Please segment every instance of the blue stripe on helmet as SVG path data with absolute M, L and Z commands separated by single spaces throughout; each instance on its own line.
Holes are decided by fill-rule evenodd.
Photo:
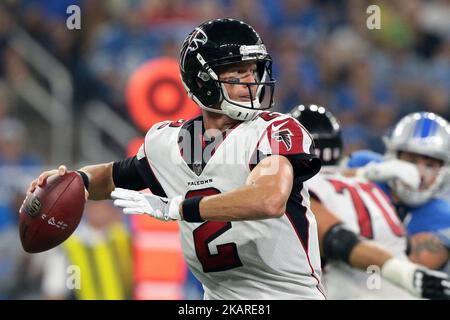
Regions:
M 439 127 L 438 122 L 434 119 L 432 120 L 431 121 L 431 125 L 430 129 L 429 136 L 434 136 L 437 132 Z
M 422 126 L 424 118 L 421 118 L 416 122 L 414 130 L 413 137 L 417 137 L 420 136 Z
M 415 137 L 419 137 L 423 138 L 434 135 L 435 134 L 438 127 L 438 125 L 436 121 L 428 118 L 421 118 L 416 124 L 413 136 Z

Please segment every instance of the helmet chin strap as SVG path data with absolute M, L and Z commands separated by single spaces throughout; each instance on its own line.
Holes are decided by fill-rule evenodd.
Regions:
M 392 181 L 392 187 L 394 190 L 396 195 L 401 202 L 409 206 L 413 207 L 417 207 L 425 203 L 432 198 L 433 194 L 434 194 L 433 190 L 422 190 L 424 191 L 411 190 L 400 181 L 396 180 L 397 181 Z
M 252 102 L 241 102 L 230 100 L 231 101 L 242 105 L 249 108 L 255 108 L 253 109 L 248 109 L 240 107 L 224 99 L 221 104 L 221 109 L 226 112 L 224 113 L 232 119 L 244 121 L 249 120 L 257 113 L 260 105 L 258 100 L 254 100 L 252 105 Z
M 224 111 L 226 115 L 235 120 L 245 121 L 252 119 L 254 115 L 260 111 L 261 105 L 258 98 L 252 101 L 240 101 L 232 100 L 229 96 L 225 86 L 221 83 L 222 91 L 224 97 L 220 105 L 220 109 Z

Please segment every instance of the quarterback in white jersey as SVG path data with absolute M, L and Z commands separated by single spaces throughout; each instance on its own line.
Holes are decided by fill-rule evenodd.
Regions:
M 330 299 L 410 299 L 418 297 L 433 298 L 448 298 L 450 293 L 446 274 L 434 272 L 410 262 L 405 252 L 407 243 L 405 230 L 394 208 L 386 194 L 375 184 L 362 177 L 346 177 L 340 174 L 338 168 L 334 166 L 341 157 L 342 149 L 342 142 L 339 125 L 333 115 L 324 108 L 313 105 L 306 107 L 301 105 L 290 113 L 306 127 L 315 139 L 317 155 L 321 158 L 323 167 L 320 173 L 306 182 L 311 195 L 311 208 L 316 216 L 322 255 L 325 259 L 323 277 L 324 286 Z M 413 169 L 411 175 L 419 175 Z M 402 168 L 409 168 L 406 162 Z
M 323 297 L 320 291 L 320 260 L 315 219 L 309 208 L 309 196 L 306 189 L 298 187 L 293 189 L 286 207 L 286 213 L 279 218 L 247 221 L 220 221 L 192 222 L 180 221 L 181 242 L 185 258 L 192 272 L 203 283 L 206 299 L 270 299 L 274 298 L 297 299 L 314 299 Z M 147 163 L 147 175 L 155 178 L 151 185 L 153 193 L 163 197 L 172 198 L 180 194 L 185 198 L 218 194 L 244 185 L 251 171 L 259 161 L 258 157 L 274 153 L 274 147 L 277 154 L 307 156 L 312 151 L 312 141 L 307 132 L 292 118 L 276 113 L 261 112 L 252 120 L 238 123 L 224 132 L 222 139 L 207 140 L 201 139 L 204 135 L 201 117 L 187 121 L 157 124 L 149 131 L 136 158 Z M 198 143 L 202 151 L 211 150 L 211 157 L 207 162 L 201 161 L 210 155 L 196 158 L 190 147 Z M 199 137 L 198 141 L 191 141 L 187 137 Z
M 246 23 L 231 19 L 216 19 L 201 24 L 185 39 L 180 55 L 180 69 L 182 81 L 190 97 L 203 109 L 202 116 L 188 121 L 163 122 L 154 125 L 147 134 L 143 145 L 136 156 L 121 161 L 84 167 L 79 170 L 84 179 L 89 198 L 94 200 L 112 197 L 116 206 L 122 207 L 125 214 L 146 214 L 157 219 L 179 221 L 182 247 L 185 258 L 191 270 L 204 286 L 206 299 L 325 299 L 320 280 L 320 257 L 316 222 L 309 208 L 309 195 L 302 183 L 320 171 L 320 161 L 314 153 L 313 142 L 307 131 L 294 118 L 264 111 L 272 106 L 274 84 L 271 68 L 272 60 L 257 32 Z M 65 166 L 58 169 L 45 172 L 30 185 L 30 193 L 50 175 L 66 173 Z M 137 192 L 148 187 L 153 194 Z

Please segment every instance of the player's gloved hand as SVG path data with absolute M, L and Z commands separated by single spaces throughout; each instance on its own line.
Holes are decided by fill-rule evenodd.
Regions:
M 415 165 L 409 162 L 397 159 L 391 159 L 378 163 L 372 162 L 363 167 L 357 169 L 356 176 L 363 177 L 371 181 L 387 181 L 395 179 L 398 179 L 402 182 L 409 187 L 413 189 L 418 189 L 421 181 L 420 175 L 419 171 Z
M 157 219 L 165 221 L 172 220 L 181 220 L 181 216 L 179 210 L 179 206 L 182 201 L 182 196 L 178 196 L 170 199 L 150 194 L 146 194 L 132 190 L 120 188 L 116 188 L 111 194 L 111 196 L 114 200 L 114 205 L 122 208 L 124 214 L 147 214 Z
M 395 284 L 404 288 L 416 297 L 431 299 L 450 299 L 450 280 L 447 274 L 442 272 L 434 271 L 406 260 L 401 260 L 397 258 L 391 258 L 383 264 L 381 271 L 382 276 Z

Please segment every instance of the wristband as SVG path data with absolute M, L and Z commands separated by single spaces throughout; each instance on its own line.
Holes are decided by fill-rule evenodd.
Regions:
M 199 206 L 201 200 L 202 200 L 203 196 L 197 196 L 187 199 L 185 199 L 182 204 L 183 212 L 183 220 L 187 221 L 188 222 L 204 222 L 200 215 L 200 211 Z
M 84 172 L 80 170 L 76 171 L 80 174 L 83 180 L 84 185 L 86 189 L 87 191 L 89 187 L 89 179 L 88 175 Z

